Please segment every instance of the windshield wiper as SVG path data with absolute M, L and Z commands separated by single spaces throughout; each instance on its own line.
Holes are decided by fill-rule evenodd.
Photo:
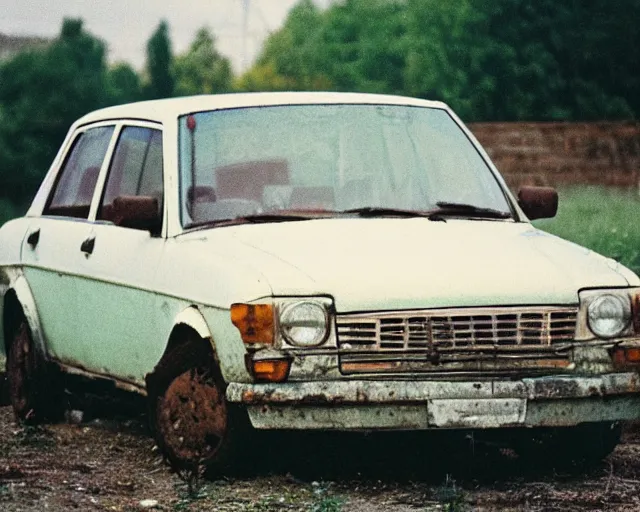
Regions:
M 292 212 L 280 211 L 282 212 L 251 214 L 233 218 L 201 221 L 196 221 L 185 226 L 185 229 L 194 229 L 212 227 L 227 226 L 244 224 L 294 221 L 309 220 L 317 218 L 322 218 L 326 216 L 317 212 L 302 212 L 290 211 Z
M 506 212 L 490 208 L 476 206 L 471 204 L 441 201 L 440 201 L 436 203 L 438 208 L 429 212 L 429 219 L 436 220 L 448 216 L 457 216 L 475 218 L 502 219 L 512 218 L 512 214 L 510 212 Z
M 355 208 L 341 211 L 340 213 L 347 214 L 356 214 L 361 217 L 400 217 L 404 218 L 421 217 L 427 217 L 431 214 L 419 211 L 386 207 L 381 207 L 367 206 L 365 207 Z

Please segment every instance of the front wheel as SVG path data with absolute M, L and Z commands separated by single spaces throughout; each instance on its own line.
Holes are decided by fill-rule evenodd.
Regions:
M 224 381 L 214 361 L 212 350 L 207 341 L 199 339 L 192 339 L 172 351 L 157 367 L 147 380 L 149 399 L 151 427 L 154 431 L 159 448 L 174 468 L 180 470 L 194 470 L 202 467 L 224 473 L 237 469 L 240 445 L 237 439 L 248 431 L 248 421 L 241 411 L 226 402 Z

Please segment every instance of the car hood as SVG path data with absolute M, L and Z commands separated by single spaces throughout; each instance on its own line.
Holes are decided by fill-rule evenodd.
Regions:
M 334 297 L 338 312 L 491 305 L 577 304 L 579 290 L 583 288 L 628 286 L 637 277 L 622 266 L 589 250 L 538 230 L 526 223 L 453 219 L 442 222 L 423 218 L 401 219 L 331 219 L 236 226 L 219 229 L 235 241 L 234 252 L 244 246 L 241 257 L 265 276 L 274 295 L 328 294 Z

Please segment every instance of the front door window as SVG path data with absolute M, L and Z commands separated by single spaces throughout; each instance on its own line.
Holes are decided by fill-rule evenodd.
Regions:
M 151 128 L 130 126 L 123 129 L 119 138 L 109 169 L 109 173 L 97 219 L 117 223 L 115 212 L 117 199 L 135 197 L 152 199 L 156 200 L 156 206 L 159 220 L 161 216 L 163 201 L 163 176 L 162 132 Z M 161 225 L 153 226 L 152 234 L 159 234 Z

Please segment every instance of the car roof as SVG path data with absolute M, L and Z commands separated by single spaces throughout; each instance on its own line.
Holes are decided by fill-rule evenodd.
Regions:
M 264 106 L 306 104 L 379 104 L 417 106 L 422 107 L 448 108 L 444 103 L 407 97 L 387 95 L 356 93 L 314 92 L 270 92 L 266 93 L 240 93 L 213 95 L 202 95 L 145 101 L 104 108 L 87 114 L 78 120 L 76 124 L 85 124 L 105 120 L 126 118 L 131 119 L 139 119 L 157 122 L 172 122 L 179 116 L 195 112 L 223 109 Z

